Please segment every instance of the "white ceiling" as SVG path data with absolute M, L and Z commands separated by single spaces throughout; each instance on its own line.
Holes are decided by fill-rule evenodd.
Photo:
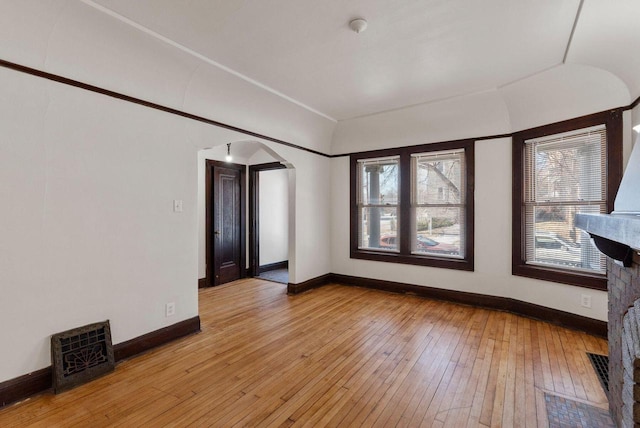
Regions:
M 94 2 L 139 25 L 258 83 L 313 110 L 336 120 L 343 120 L 501 87 L 562 64 L 580 5 L 580 0 L 352 0 L 84 0 L 88 3 Z M 574 56 L 584 62 L 598 62 L 589 56 L 589 44 L 599 33 L 601 25 L 578 25 L 571 46 L 578 42 L 582 46 Z M 612 10 L 611 3 L 604 0 L 586 0 L 581 13 L 593 20 L 601 9 Z M 360 35 L 349 29 L 348 22 L 356 16 L 368 19 L 369 28 Z M 621 0 L 640 13 L 638 0 Z M 609 44 L 598 47 L 611 56 Z M 640 32 L 626 43 L 639 40 Z

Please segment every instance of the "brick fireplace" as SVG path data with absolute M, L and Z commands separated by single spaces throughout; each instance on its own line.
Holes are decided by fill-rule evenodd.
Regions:
M 640 185 L 640 134 L 634 146 L 615 199 L 614 210 L 611 214 L 577 214 L 575 219 L 577 227 L 589 233 L 598 249 L 607 256 L 608 294 L 609 402 L 610 411 L 616 424 L 621 427 L 640 426 L 640 257 L 638 253 L 640 249 Z
M 640 396 L 634 397 L 633 389 L 639 389 L 634 380 L 633 366 L 636 355 L 629 355 L 629 351 L 625 344 L 638 339 L 636 335 L 629 331 L 629 325 L 633 328 L 633 320 L 627 320 L 628 328 L 624 328 L 623 319 L 635 302 L 637 307 L 626 318 L 637 318 L 640 314 L 640 302 L 636 303 L 640 297 L 640 256 L 634 252 L 633 261 L 629 267 L 623 267 L 608 258 L 608 291 L 609 301 L 608 324 L 609 366 L 609 404 L 611 413 L 615 422 L 621 427 L 635 426 L 640 425 L 640 418 L 633 419 L 634 413 L 640 417 L 640 403 L 634 407 L 634 403 Z M 624 360 L 627 360 L 627 374 L 624 373 Z M 623 352 L 627 352 L 627 357 L 623 358 Z M 640 346 L 639 342 L 634 346 Z M 636 380 L 640 380 L 636 374 Z M 639 364 L 640 360 L 634 363 Z

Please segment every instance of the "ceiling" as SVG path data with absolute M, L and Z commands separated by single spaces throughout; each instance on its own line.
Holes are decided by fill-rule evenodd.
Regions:
M 564 63 L 581 0 L 490 0 L 480 1 L 458 0 L 232 0 L 84 0 L 101 5 L 127 21 L 131 21 L 182 46 L 316 112 L 336 120 L 343 120 L 502 87 Z M 358 34 L 349 29 L 348 22 L 355 17 L 364 17 L 370 25 L 365 32 Z M 593 26 L 577 27 L 573 38 L 590 39 Z M 603 7 L 604 0 L 586 0 L 581 13 L 591 8 Z

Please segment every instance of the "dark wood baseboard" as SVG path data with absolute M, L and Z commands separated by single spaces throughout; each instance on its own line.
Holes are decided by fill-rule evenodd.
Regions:
M 287 293 L 291 295 L 298 294 L 309 290 L 315 288 L 317 288 L 330 283 L 333 282 L 333 274 L 326 274 L 321 276 L 311 279 L 301 283 L 297 284 L 288 283 L 287 288 Z
M 505 311 L 569 328 L 579 330 L 602 338 L 607 338 L 607 322 L 593 319 L 509 298 L 434 288 L 403 283 L 336 274 L 326 274 L 298 284 L 289 283 L 287 289 L 288 294 L 297 294 L 332 283 L 356 286 L 398 293 L 414 294 L 419 296 L 474 306 Z M 200 331 L 200 317 L 195 317 L 113 346 L 116 361 L 127 359 L 184 336 Z M 51 366 L 46 368 L 0 383 L 0 407 L 26 398 L 37 393 L 51 389 Z
M 185 320 L 164 328 L 160 329 L 121 343 L 114 345 L 114 355 L 117 362 L 140 354 L 190 334 L 200 332 L 200 318 L 197 316 L 192 318 Z
M 40 370 L 0 383 L 0 408 L 6 405 L 26 398 L 30 396 L 47 390 L 52 387 L 52 367 L 47 367 Z
M 205 288 L 206 286 L 206 278 L 202 278 L 198 279 L 198 288 Z
M 117 362 L 141 354 L 154 348 L 190 334 L 200 332 L 200 318 L 197 316 L 169 326 L 119 344 L 114 345 L 114 355 Z M 24 399 L 38 393 L 44 392 L 52 388 L 52 367 L 47 367 L 40 370 L 0 383 L 0 408 L 7 405 Z
M 283 269 L 288 269 L 288 260 L 283 261 L 264 265 L 258 267 L 258 273 L 261 273 L 274 270 Z
M 328 282 L 362 287 L 398 293 L 403 293 L 479 307 L 504 311 L 551 323 L 572 329 L 578 330 L 607 339 L 607 322 L 593 319 L 562 311 L 510 298 L 478 294 L 395 282 L 336 274 L 332 274 Z

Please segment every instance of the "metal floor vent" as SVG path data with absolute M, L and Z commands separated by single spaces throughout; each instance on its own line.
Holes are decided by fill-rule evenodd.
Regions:
M 586 353 L 590 361 L 606 394 L 608 397 L 609 391 L 609 360 L 608 356 L 589 353 Z
M 87 382 L 114 370 L 115 366 L 109 320 L 92 324 L 52 335 L 51 344 L 53 375 L 53 386 L 56 394 Z

